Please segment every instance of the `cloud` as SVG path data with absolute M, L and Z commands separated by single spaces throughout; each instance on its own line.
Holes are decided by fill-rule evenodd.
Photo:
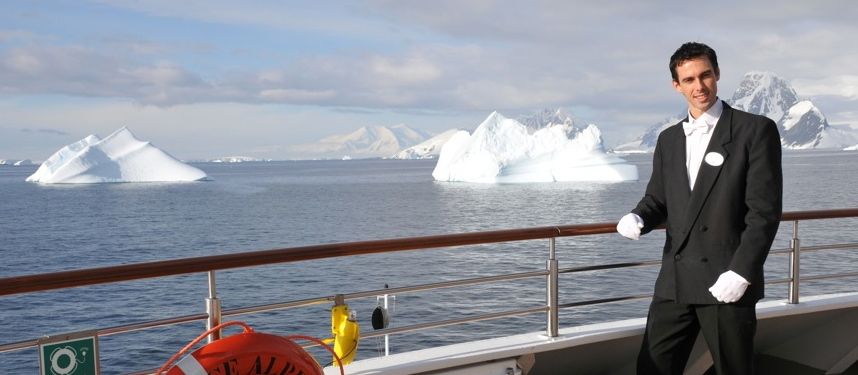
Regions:
M 29 129 L 31 128 L 23 128 L 19 130 L 24 133 L 36 133 L 53 135 L 66 136 L 71 135 L 67 132 L 59 129 L 43 128 Z
M 58 94 L 75 96 L 129 98 L 144 104 L 155 104 L 162 105 L 182 103 L 187 100 L 210 100 L 208 90 L 210 86 L 193 73 L 169 62 L 143 63 L 130 61 L 119 57 L 111 56 L 96 50 L 78 46 L 62 46 L 58 47 L 42 45 L 43 46 L 13 48 L 0 53 L 0 88 L 3 92 L 21 94 Z
M 441 70 L 432 62 L 427 59 L 416 56 L 410 56 L 405 59 L 398 61 L 385 56 L 375 56 L 368 65 L 368 70 L 374 75 L 374 79 L 383 80 L 385 84 L 393 86 L 410 85 L 417 85 L 430 83 L 441 77 Z
M 13 46 L 0 51 L 0 92 L 11 94 L 55 94 L 90 97 L 124 98 L 140 104 L 166 107 L 193 103 L 308 104 L 334 108 L 415 111 L 486 111 L 496 109 L 512 113 L 547 106 L 577 106 L 621 120 L 637 113 L 672 112 L 681 104 L 668 84 L 667 58 L 681 42 L 697 39 L 714 45 L 722 59 L 722 89 L 729 90 L 748 70 L 769 70 L 803 83 L 808 92 L 820 92 L 836 77 L 848 77 L 858 58 L 851 36 L 858 33 L 852 21 L 857 12 L 846 2 L 835 1 L 818 4 L 746 3 L 728 1 L 720 7 L 742 8 L 735 12 L 715 12 L 690 24 L 689 17 L 699 11 L 696 5 L 675 1 L 651 3 L 607 0 L 592 4 L 564 1 L 503 2 L 486 0 L 466 1 L 442 0 L 430 2 L 381 0 L 364 3 L 319 3 L 309 6 L 287 1 L 236 5 L 225 1 L 175 4 L 171 1 L 104 1 L 105 6 L 147 16 L 151 22 L 205 22 L 243 33 L 249 29 L 269 35 L 299 35 L 301 44 L 285 58 L 260 59 L 252 64 L 225 62 L 219 53 L 236 47 L 217 39 L 207 48 L 194 48 L 189 41 L 147 40 L 143 35 L 110 37 L 90 46 L 46 37 L 0 32 L 0 40 L 12 40 Z M 266 55 L 260 46 L 242 45 L 242 53 Z M 837 94 L 856 96 L 851 84 Z M 330 41 L 344 48 L 324 48 Z
M 178 2 L 167 0 L 138 1 L 134 0 L 91 0 L 104 6 L 125 10 L 159 18 L 174 19 L 232 26 L 273 29 L 279 31 L 296 31 L 304 33 L 322 34 L 341 37 L 345 35 L 352 37 L 359 35 L 374 38 L 389 38 L 393 37 L 385 28 L 378 28 L 378 20 L 363 18 L 365 5 L 360 2 L 314 2 L 311 6 L 303 1 L 282 1 L 256 2 L 237 5 L 230 0 L 209 0 L 202 2 Z
M 31 76 L 35 75 L 43 71 L 45 67 L 41 60 L 31 54 L 23 53 L 20 51 L 16 51 L 12 53 L 5 59 L 4 64 L 5 68 L 9 69 L 13 73 Z
M 177 49 L 133 37 L 113 38 L 101 45 L 85 46 L 59 43 L 27 45 L 0 52 L 0 62 L 11 68 L 0 75 L 3 92 L 128 98 L 138 103 L 165 106 L 192 103 L 213 103 L 220 102 L 310 104 L 333 107 L 443 111 L 479 110 L 534 107 L 586 100 L 615 86 L 624 79 L 593 80 L 593 64 L 605 69 L 620 65 L 586 50 L 576 49 L 573 44 L 563 49 L 562 42 L 587 39 L 577 32 L 591 25 L 564 21 L 584 19 L 575 8 L 565 3 L 501 6 L 494 2 L 418 3 L 375 3 L 351 16 L 347 15 L 357 5 L 300 7 L 289 3 L 235 7 L 223 2 L 212 2 L 202 9 L 192 3 L 176 6 L 170 2 L 146 2 L 118 1 L 106 5 L 151 15 L 237 25 L 253 25 L 331 34 L 339 30 L 358 43 L 352 48 L 298 55 L 286 61 L 273 61 L 255 71 L 245 66 L 204 73 L 171 53 Z M 379 34 L 388 40 L 402 38 L 409 42 L 404 48 L 378 49 Z M 461 40 L 437 37 L 439 31 L 461 36 Z M 412 21 L 435 28 L 428 33 L 413 26 Z M 363 38 L 370 38 L 371 49 L 360 49 Z M 600 11 L 602 18 L 609 16 L 611 7 Z M 62 61 L 64 66 L 56 68 L 48 63 Z M 645 88 L 646 80 L 635 80 L 635 84 Z M 493 39 L 496 43 L 483 44 L 484 39 Z M 316 14 L 327 14 L 320 18 L 307 17 Z
M 276 102 L 291 102 L 295 103 L 300 102 L 315 102 L 332 98 L 336 96 L 336 92 L 332 90 L 314 91 L 310 90 L 290 89 L 266 89 L 259 92 L 259 97 L 265 100 Z
M 820 77 L 815 79 L 797 79 L 792 82 L 798 93 L 804 96 L 812 96 L 837 95 L 852 101 L 858 101 L 858 75 L 850 74 L 836 75 Z
M 34 33 L 20 30 L 0 30 L 0 43 L 20 42 L 24 41 L 30 41 L 36 39 L 37 37 Z

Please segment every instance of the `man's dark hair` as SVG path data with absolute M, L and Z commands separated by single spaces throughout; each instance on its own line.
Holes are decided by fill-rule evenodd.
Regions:
M 675 82 L 679 79 L 676 71 L 676 67 L 686 61 L 698 58 L 706 57 L 710 62 L 716 75 L 720 75 L 716 54 L 714 50 L 705 44 L 694 42 L 687 42 L 677 49 L 671 57 L 670 60 L 669 66 L 672 78 Z

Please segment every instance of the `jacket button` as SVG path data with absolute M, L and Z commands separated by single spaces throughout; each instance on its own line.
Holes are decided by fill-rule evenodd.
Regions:
M 681 259 L 681 255 L 680 254 L 676 254 L 674 257 L 674 259 L 678 261 L 679 260 Z
M 701 226 L 700 229 L 700 231 L 705 232 L 709 229 L 708 228 L 707 226 Z

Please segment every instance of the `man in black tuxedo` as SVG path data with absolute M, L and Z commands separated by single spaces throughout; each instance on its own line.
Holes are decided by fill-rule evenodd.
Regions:
M 717 97 L 717 84 L 720 74 L 715 51 L 703 43 L 684 43 L 671 57 L 670 66 L 673 87 L 688 101 L 688 118 L 660 133 L 653 157 L 653 171 L 644 196 L 633 210 L 622 218 L 616 229 L 627 238 L 636 239 L 663 224 L 667 227 L 661 269 L 658 275 L 637 366 L 639 374 L 682 374 L 696 336 L 701 330 L 709 347 L 717 374 L 753 374 L 753 343 L 756 326 L 755 303 L 764 296 L 763 265 L 777 231 L 782 211 L 782 179 L 780 138 L 776 124 L 768 118 L 733 109 Z

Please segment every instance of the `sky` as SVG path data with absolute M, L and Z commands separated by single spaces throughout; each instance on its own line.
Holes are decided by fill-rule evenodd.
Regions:
M 195 160 L 231 156 L 290 158 L 291 145 L 310 143 L 331 135 L 349 133 L 363 126 L 403 124 L 435 134 L 452 128 L 473 129 L 494 110 L 512 118 L 546 109 L 563 108 L 581 122 L 597 124 L 608 146 L 634 139 L 652 125 L 685 110 L 685 101 L 671 86 L 667 60 L 684 41 L 705 42 L 717 51 L 721 73 L 719 96 L 729 98 L 747 71 L 771 71 L 791 82 L 800 97 L 812 99 L 833 125 L 858 127 L 858 6 L 850 1 L 722 1 L 718 2 L 533 0 L 528 1 L 454 0 L 412 1 L 247 1 L 197 0 L 33 1 L 5 0 L 0 3 L 0 159 L 43 160 L 63 146 L 95 133 L 104 137 L 123 126 L 182 160 Z

